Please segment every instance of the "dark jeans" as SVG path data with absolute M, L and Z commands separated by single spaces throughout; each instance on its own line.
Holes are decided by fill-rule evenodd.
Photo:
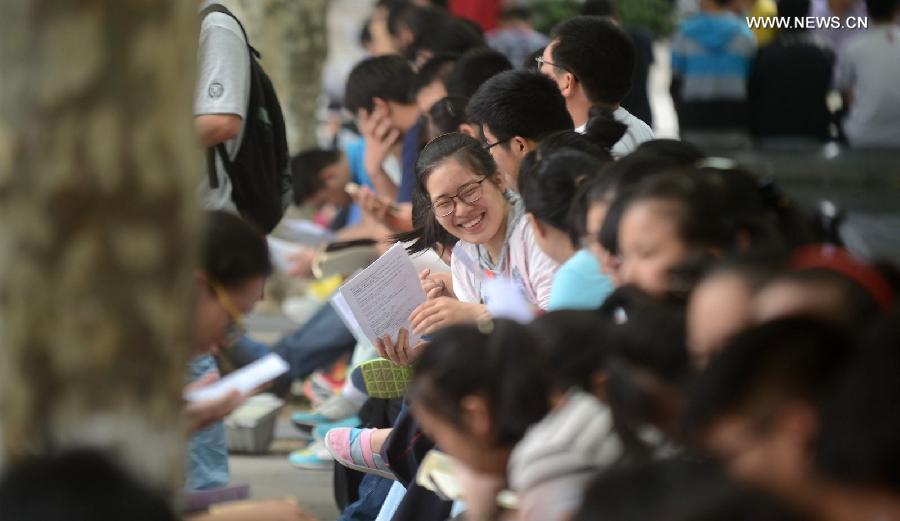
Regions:
M 278 379 L 273 385 L 278 389 L 286 389 L 293 380 L 305 378 L 317 370 L 329 366 L 346 354 L 352 354 L 356 341 L 352 334 L 345 326 L 337 313 L 330 304 L 326 304 L 309 319 L 305 324 L 295 331 L 285 336 L 272 346 L 256 341 L 245 335 L 240 338 L 232 348 L 232 355 L 237 363 L 241 365 L 251 362 L 273 352 L 279 354 L 290 366 L 290 371 Z
M 393 480 L 382 477 L 372 474 L 365 474 L 359 486 L 359 499 L 345 508 L 338 519 L 338 521 L 374 521 L 376 518 L 393 484 Z

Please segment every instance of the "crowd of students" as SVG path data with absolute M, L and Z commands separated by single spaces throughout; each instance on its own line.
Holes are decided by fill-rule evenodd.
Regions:
M 545 39 L 534 35 L 521 10 L 506 14 L 504 32 L 484 36 L 477 24 L 416 2 L 380 0 L 362 38 L 371 53 L 350 71 L 343 106 L 354 116 L 356 133 L 337 139 L 335 148 L 304 150 L 290 160 L 294 203 L 312 207 L 339 240 L 370 239 L 381 252 L 398 239 L 423 268 L 419 279 L 427 298 L 409 317 L 411 326 L 370 342 L 355 336 L 327 303 L 305 325 L 270 346 L 254 341 L 240 329 L 241 316 L 252 310 L 273 267 L 263 231 L 226 210 L 208 211 L 195 283 L 197 295 L 189 389 L 207 384 L 218 374 L 213 353 L 242 364 L 275 351 L 292 369 L 272 387 L 278 392 L 352 354 L 351 376 L 323 392 L 315 409 L 293 415 L 293 423 L 314 433 L 315 443 L 289 457 L 299 467 L 335 466 L 341 520 L 517 519 L 522 520 L 856 520 L 900 518 L 900 386 L 899 271 L 889 263 L 857 259 L 810 211 L 798 205 L 775 184 L 684 141 L 654 138 L 645 107 L 628 93 L 645 91 L 649 58 L 638 43 L 640 30 L 622 28 L 609 2 L 586 2 L 586 14 L 561 22 Z M 898 145 L 900 101 L 896 94 L 900 41 L 895 0 L 866 0 L 873 26 L 839 50 L 827 50 L 801 31 L 783 31 L 757 53 L 756 39 L 729 0 L 700 0 L 700 13 L 684 21 L 673 40 L 673 91 L 684 136 L 728 138 L 729 131 L 833 140 L 837 127 L 824 101 L 834 76 L 851 97 L 844 132 L 852 145 Z M 56 491 L 72 519 L 172 519 L 168 506 L 97 454 L 75 453 L 12 469 L 0 484 L 0 518 L 63 519 L 50 503 L 31 500 L 37 482 Z M 191 434 L 186 487 L 192 491 L 221 487 L 229 482 L 222 418 L 247 397 L 236 393 L 186 406 L 184 416 Z M 235 512 L 200 514 L 197 519 L 309 519 L 292 501 L 264 501 Z M 436 490 L 417 478 L 427 456 L 449 455 L 458 491 Z M 496 278 L 510 283 L 534 319 L 502 315 L 487 287 Z M 70 506 L 99 496 L 108 481 L 126 501 L 110 505 L 110 513 L 84 514 Z M 357 365 L 370 362 L 404 385 L 390 396 L 369 386 Z M 291 276 L 310 277 L 313 249 L 300 248 L 292 256 Z M 802 16 L 811 8 L 806 0 L 780 0 L 781 13 Z M 62 493 L 71 474 L 79 474 L 80 499 Z M 789 68 L 804 84 L 790 87 L 782 74 Z

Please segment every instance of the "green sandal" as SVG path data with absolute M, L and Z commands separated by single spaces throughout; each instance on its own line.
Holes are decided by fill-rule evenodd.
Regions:
M 384 358 L 376 358 L 362 363 L 352 371 L 351 377 L 353 384 L 370 397 L 384 399 L 399 398 L 404 396 L 411 382 L 413 374 L 412 367 L 399 366 Z

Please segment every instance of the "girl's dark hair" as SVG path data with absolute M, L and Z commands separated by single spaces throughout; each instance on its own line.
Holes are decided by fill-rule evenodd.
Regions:
M 467 99 L 458 97 L 444 97 L 436 102 L 429 111 L 428 118 L 438 136 L 449 133 L 458 132 L 460 125 L 466 123 L 466 110 Z
M 660 395 L 647 387 L 640 375 L 649 376 L 669 389 L 681 390 L 686 383 L 690 368 L 686 344 L 685 308 L 681 303 L 658 301 L 634 286 L 624 286 L 613 292 L 600 308 L 600 314 L 605 317 L 610 325 L 610 333 L 608 337 L 607 396 L 613 416 L 615 430 L 625 446 L 627 458 L 641 459 L 652 454 L 654 449 L 639 434 L 648 425 L 659 426 L 670 422 Z
M 632 154 L 637 154 L 643 156 L 669 160 L 676 164 L 683 165 L 691 165 L 703 159 L 705 155 L 701 150 L 691 143 L 675 139 L 670 139 L 660 138 L 646 141 L 639 144 Z
M 560 130 L 549 133 L 541 138 L 536 150 L 539 159 L 560 150 L 574 150 L 585 153 L 595 158 L 600 161 L 605 165 L 612 162 L 612 158 L 608 150 L 596 144 L 584 135 L 572 130 Z
M 539 421 L 549 412 L 547 371 L 539 350 L 527 327 L 510 320 L 494 319 L 491 333 L 482 333 L 476 325 L 463 325 L 449 327 L 435 334 L 431 343 L 426 346 L 417 364 L 409 394 L 412 402 L 456 425 L 462 424 L 463 416 L 459 401 L 466 397 L 476 395 L 486 399 L 492 419 L 494 443 L 499 446 L 511 446 L 521 440 L 528 428 Z
M 727 206 L 729 201 L 722 198 L 727 194 L 721 187 L 710 183 L 708 178 L 698 171 L 690 169 L 685 171 L 667 173 L 649 178 L 637 186 L 630 200 L 629 206 L 639 201 L 656 199 L 672 201 L 678 204 L 677 227 L 681 240 L 690 247 L 719 247 L 730 250 L 736 238 L 736 229 L 733 215 Z
M 585 136 L 593 142 L 605 150 L 610 150 L 624 136 L 628 129 L 627 125 L 616 120 L 610 110 L 604 107 L 594 105 L 590 109 L 588 115 L 589 119 L 585 128 Z
M 698 150 L 694 155 L 691 145 L 680 145 L 680 141 L 661 139 L 642 143 L 635 151 L 620 159 L 605 166 L 600 175 L 584 184 L 573 200 L 571 216 L 571 229 L 579 238 L 586 234 L 586 214 L 592 204 L 605 201 L 611 204 L 618 193 L 641 182 L 647 178 L 675 168 L 685 167 L 694 164 L 701 155 Z M 601 240 L 601 244 L 612 253 L 617 249 L 615 242 L 617 236 L 618 220 L 623 202 L 616 205 L 616 211 L 609 210 L 607 220 L 608 226 L 604 222 L 606 241 Z
M 413 196 L 413 208 L 419 208 L 420 213 L 413 216 L 417 223 L 411 232 L 398 236 L 401 241 L 415 241 L 407 250 L 410 254 L 426 250 L 440 244 L 452 237 L 436 220 L 426 185 L 427 179 L 435 169 L 448 159 L 454 159 L 472 171 L 475 175 L 488 177 L 491 182 L 495 182 L 496 164 L 488 151 L 484 150 L 478 140 L 461 133 L 450 133 L 435 138 L 422 149 L 416 163 L 416 184 Z
M 595 373 L 605 369 L 608 348 L 607 343 L 610 327 L 606 321 L 601 320 L 596 311 L 563 310 L 551 312 L 536 318 L 529 326 L 547 365 L 546 368 L 553 390 L 564 392 L 574 387 L 590 393 L 593 391 Z
M 597 175 L 604 164 L 587 154 L 573 150 L 562 150 L 544 157 L 530 168 L 521 170 L 518 181 L 519 188 L 526 210 L 539 220 L 561 231 L 569 232 L 569 214 L 571 202 L 577 191 L 578 185 Z M 570 235 L 573 245 L 578 245 L 579 239 Z
M 256 226 L 240 217 L 224 211 L 207 211 L 204 225 L 202 253 L 203 269 L 208 277 L 226 287 L 235 287 L 253 277 L 270 275 L 272 269 L 267 242 L 263 234 Z

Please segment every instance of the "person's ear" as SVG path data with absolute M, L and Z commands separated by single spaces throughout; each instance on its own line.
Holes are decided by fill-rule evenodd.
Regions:
M 372 100 L 372 106 L 373 108 L 372 113 L 380 110 L 385 115 L 390 113 L 390 108 L 389 103 L 382 98 L 378 97 L 374 97 Z
M 463 398 L 460 403 L 460 407 L 463 417 L 463 421 L 466 426 L 468 431 L 479 441 L 486 443 L 491 439 L 493 431 L 490 410 L 486 401 L 483 397 L 475 395 L 471 395 Z
M 467 123 L 461 123 L 458 127 L 458 131 L 462 134 L 464 134 L 476 139 L 479 139 L 479 131 L 474 125 Z
M 519 136 L 514 136 L 511 140 L 511 148 L 517 155 L 521 157 L 528 153 L 530 149 L 527 139 Z
M 560 91 L 564 98 L 569 98 L 574 94 L 575 88 L 575 76 L 568 72 L 564 72 L 559 78 L 558 83 Z

